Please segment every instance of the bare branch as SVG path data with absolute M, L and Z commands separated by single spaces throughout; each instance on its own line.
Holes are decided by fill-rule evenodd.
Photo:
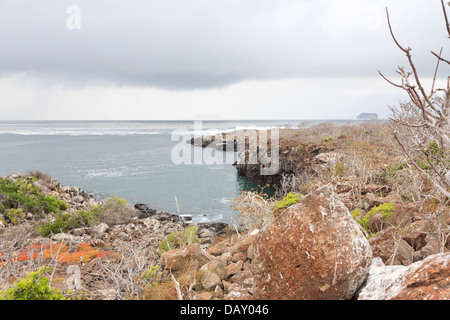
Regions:
M 430 97 L 434 94 L 434 90 L 437 74 L 439 68 L 440 60 L 441 62 L 441 57 L 443 49 L 441 46 L 440 54 L 439 54 L 437 63 L 433 79 L 432 88 L 431 87 Z
M 410 48 L 405 49 L 405 48 L 401 46 L 395 37 L 395 36 L 393 32 L 390 20 L 388 8 L 386 8 L 386 12 L 388 24 L 391 35 L 393 39 L 396 44 L 400 49 L 401 50 L 407 54 L 409 54 Z
M 438 60 L 445 62 L 450 65 L 450 61 L 443 58 L 442 58 L 440 54 L 439 55 L 432 51 L 431 52 L 432 54 L 438 58 Z M 441 52 L 442 54 L 442 50 L 441 48 Z
M 393 82 L 388 79 L 382 74 L 380 70 L 378 70 L 378 72 L 383 79 L 392 85 L 396 87 L 401 88 L 403 89 L 403 85 L 399 85 Z
M 449 37 L 450 39 L 450 26 L 448 18 L 446 11 L 445 5 L 443 0 L 441 0 L 442 7 L 445 20 L 447 32 L 448 32 Z

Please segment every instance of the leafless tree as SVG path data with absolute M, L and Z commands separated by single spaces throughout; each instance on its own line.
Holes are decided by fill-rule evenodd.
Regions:
M 146 280 L 141 277 L 147 268 L 156 264 L 156 256 L 147 248 L 139 248 L 133 245 L 126 249 L 117 249 L 114 255 L 108 256 L 97 262 L 101 272 L 100 275 L 103 277 L 106 289 L 114 288 L 116 297 L 121 300 L 128 299 L 128 298 L 140 300 L 145 289 Z
M 397 73 L 401 76 L 401 82 L 396 83 L 390 80 L 379 71 L 380 75 L 390 84 L 405 91 L 411 100 L 391 108 L 394 138 L 398 143 L 403 153 L 411 160 L 411 164 L 445 197 L 450 198 L 450 167 L 448 159 L 450 146 L 450 127 L 449 118 L 450 90 L 450 77 L 448 77 L 446 88 L 436 88 L 437 73 L 442 63 L 450 65 L 450 61 L 442 57 L 442 48 L 438 54 L 431 50 L 431 54 L 436 57 L 436 66 L 430 91 L 426 90 L 421 80 L 417 69 L 412 58 L 412 48 L 402 46 L 395 36 L 392 27 L 388 9 L 386 9 L 387 21 L 392 38 L 399 49 L 406 54 L 410 70 L 407 70 L 403 67 L 398 67 Z M 442 9 L 447 31 L 450 39 L 450 29 L 445 4 L 441 1 Z M 427 165 L 419 165 L 421 160 Z
M 411 180 L 423 178 L 428 182 L 428 188 L 421 183 L 420 187 L 423 194 L 415 197 L 414 201 L 422 204 L 431 198 L 438 203 L 438 207 L 435 211 L 432 221 L 439 238 L 439 251 L 443 251 L 447 235 L 444 227 L 444 208 L 448 205 L 450 197 L 450 116 L 449 112 L 450 104 L 450 75 L 447 79 L 446 88 L 436 88 L 438 71 L 442 65 L 450 65 L 450 61 L 442 57 L 443 47 L 438 53 L 431 51 L 432 55 L 436 58 L 436 65 L 431 87 L 427 90 L 422 82 L 412 56 L 412 48 L 401 45 L 394 34 L 388 9 L 386 9 L 387 22 L 391 36 L 397 47 L 406 55 L 409 66 L 408 70 L 399 66 L 396 72 L 401 77 L 401 81 L 397 82 L 391 81 L 379 71 L 380 75 L 390 84 L 405 91 L 409 97 L 409 101 L 400 103 L 398 106 L 390 107 L 392 114 L 392 126 L 394 139 L 398 144 L 402 153 L 409 159 L 408 164 L 412 173 Z M 445 2 L 441 0 L 442 11 L 446 30 L 450 39 L 450 27 Z

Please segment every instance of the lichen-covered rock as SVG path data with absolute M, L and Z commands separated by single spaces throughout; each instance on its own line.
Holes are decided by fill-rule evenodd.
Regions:
M 357 296 L 358 300 L 450 300 L 450 253 L 441 253 L 429 257 L 423 260 L 407 266 L 385 266 L 380 258 L 375 258 L 372 263 L 367 281 Z
M 350 299 L 366 278 L 372 257 L 372 252 L 370 246 L 346 207 L 333 192 L 330 186 L 326 186 L 309 195 L 279 215 L 273 222 L 258 233 L 254 242 L 252 268 L 255 278 L 255 295 L 262 299 L 292 299 L 296 300 L 341 299 Z

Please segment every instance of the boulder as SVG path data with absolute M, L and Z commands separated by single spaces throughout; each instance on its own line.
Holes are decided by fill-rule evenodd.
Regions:
M 233 255 L 237 253 L 246 253 L 249 247 L 252 243 L 254 239 L 254 236 L 249 235 L 242 240 L 237 242 L 231 248 L 231 254 Z
M 226 273 L 227 261 L 225 257 L 219 256 L 221 257 L 216 257 L 212 259 L 212 260 L 201 267 L 200 271 L 207 271 L 212 272 L 216 274 L 221 278 L 219 279 L 224 279 L 226 275 Z
M 208 291 L 212 291 L 213 290 L 218 286 L 222 286 L 222 283 L 220 277 L 215 273 L 211 271 L 205 271 L 201 276 L 200 280 L 202 284 L 204 290 Z
M 402 234 L 402 239 L 406 241 L 414 250 L 415 251 L 421 250 L 426 245 L 426 241 L 425 240 L 427 236 L 427 233 L 419 231 L 412 230 Z
M 208 249 L 207 252 L 212 255 L 215 256 L 219 256 L 225 253 L 230 251 L 230 243 L 227 241 L 221 241 Z
M 224 295 L 222 288 L 218 285 L 218 287 L 217 285 L 214 291 L 214 297 L 219 299 L 223 299 Z
M 201 244 L 210 244 L 214 241 L 215 237 L 215 235 L 211 230 L 204 228 L 198 230 L 197 235 Z
M 310 300 L 329 299 L 333 300 L 342 299 L 350 299 L 366 278 L 372 257 L 371 247 L 348 210 L 333 191 L 331 186 L 327 185 L 306 197 L 279 215 L 256 236 L 253 246 L 252 261 L 252 270 L 255 277 L 255 295 L 261 299 L 275 299 Z
M 371 266 L 368 279 L 357 295 L 358 300 L 450 300 L 450 253 L 443 253 L 430 256 L 423 260 L 407 266 L 385 266 L 380 258 L 375 258 Z
M 242 285 L 245 280 L 254 277 L 252 272 L 248 270 L 242 270 L 244 271 L 240 271 L 231 277 L 230 280 L 233 283 L 238 283 L 236 284 Z
M 145 204 L 144 204 L 139 203 L 134 206 L 137 212 L 137 215 L 138 219 L 144 219 L 152 216 L 158 213 L 157 212 L 156 210 L 150 208 Z
M 247 258 L 247 252 L 240 252 L 236 253 L 232 256 L 231 261 L 234 262 L 245 262 Z
M 232 263 L 227 266 L 225 270 L 225 277 L 228 278 L 235 275 L 235 274 L 239 273 L 242 269 L 243 263 L 241 262 L 235 262 L 237 263 Z
M 434 233 L 432 234 L 428 234 L 425 239 L 425 246 L 419 251 L 421 255 L 421 256 L 426 257 L 433 255 L 439 252 L 438 235 Z
M 397 229 L 391 226 L 379 232 L 379 233 L 369 240 L 373 253 L 373 257 L 380 257 L 385 264 L 392 265 L 402 265 L 407 266 L 413 262 L 413 255 L 414 249 L 404 240 L 402 238 Z
M 95 226 L 92 230 L 98 237 L 102 237 L 106 231 L 107 232 L 110 229 L 108 225 L 105 223 L 100 223 L 99 225 Z
M 225 300 L 251 300 L 254 298 L 253 297 L 247 289 L 237 286 L 236 286 L 225 296 Z
M 162 265 L 167 267 L 174 271 L 183 269 L 189 266 L 200 258 L 200 246 L 198 243 L 194 243 L 183 248 L 170 250 L 162 254 L 159 261 Z

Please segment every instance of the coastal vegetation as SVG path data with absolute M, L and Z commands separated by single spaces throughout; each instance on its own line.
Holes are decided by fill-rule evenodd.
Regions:
M 56 213 L 66 210 L 68 208 L 66 203 L 62 200 L 57 200 L 54 196 L 46 195 L 32 182 L 37 180 L 34 176 L 30 176 L 25 179 L 15 181 L 11 181 L 0 177 L 0 193 L 2 196 L 2 203 L 0 207 L 0 213 L 6 214 L 7 218 L 10 210 L 19 209 L 23 209 L 33 214 L 41 214 L 43 211 L 45 214 Z M 14 217 L 18 211 L 11 213 Z
M 447 203 L 436 200 L 433 186 L 417 169 L 410 158 L 404 157 L 396 142 L 387 122 L 367 122 L 362 124 L 331 125 L 325 124 L 280 130 L 280 172 L 272 178 L 274 183 L 257 191 L 243 191 L 239 197 L 230 200 L 233 211 L 232 223 L 219 233 L 196 224 L 188 224 L 178 215 L 158 213 L 142 205 L 132 207 L 123 199 L 112 196 L 102 201 L 95 201 L 77 188 L 60 186 L 45 174 L 46 181 L 17 174 L 2 178 L 4 189 L 0 196 L 4 210 L 1 216 L 0 241 L 0 289 L 5 294 L 17 282 L 43 266 L 51 268 L 40 283 L 50 288 L 58 288 L 63 298 L 102 299 L 193 299 L 232 298 L 240 295 L 252 299 L 260 291 L 252 291 L 264 277 L 252 262 L 271 258 L 262 252 L 273 245 L 258 235 L 285 223 L 288 233 L 279 231 L 281 236 L 276 241 L 294 241 L 312 233 L 315 240 L 336 235 L 348 236 L 345 229 L 331 231 L 326 228 L 339 228 L 333 223 L 327 223 L 319 228 L 317 223 L 323 223 L 321 217 L 350 217 L 358 228 L 352 233 L 365 240 L 364 251 L 370 246 L 373 254 L 387 264 L 400 265 L 406 267 L 448 250 L 450 230 L 450 209 Z M 74 296 L 65 283 L 65 267 L 78 264 L 82 270 L 83 289 Z M 264 266 L 271 269 L 284 265 L 284 272 L 295 274 L 296 266 L 305 265 L 306 260 L 291 266 L 295 260 L 283 256 L 285 250 L 276 253 L 280 260 Z M 42 200 L 42 212 L 31 214 L 26 205 L 28 200 L 18 200 L 15 208 L 10 200 L 31 197 Z M 444 162 L 449 160 L 434 143 L 427 150 L 436 155 L 436 161 Z M 294 224 L 301 228 L 301 237 L 288 221 L 300 215 L 305 215 L 304 223 Z M 51 197 L 55 210 L 44 212 L 45 197 Z M 259 179 L 247 167 L 248 179 Z M 422 165 L 421 170 L 432 171 L 433 167 Z M 293 248 L 301 243 L 286 244 L 286 248 Z M 329 141 L 323 141 L 323 136 L 334 137 Z M 13 296 L 11 291 L 2 298 Z M 275 192 L 264 192 L 269 187 Z M 322 243 L 333 243 L 331 238 Z M 313 249 L 304 249 L 311 255 Z M 258 243 L 258 251 L 252 246 Z
M 76 228 L 85 227 L 91 227 L 101 223 L 105 223 L 111 226 L 118 224 L 126 224 L 131 218 L 135 216 L 135 210 L 127 203 L 125 199 L 118 198 L 113 195 L 101 204 L 92 206 L 89 210 L 79 210 L 74 213 L 59 212 L 54 215 L 52 220 L 39 224 L 37 228 L 38 232 L 43 236 L 47 237 L 54 234 L 61 233 L 65 233 Z
M 180 216 L 153 210 L 141 205 L 131 206 L 123 199 L 112 196 L 104 201 L 98 201 L 78 188 L 60 186 L 58 181 L 38 171 L 24 175 L 14 174 L 0 179 L 0 300 L 41 299 L 58 300 L 72 297 L 65 277 L 69 267 L 79 267 L 78 280 L 83 283 L 81 297 L 88 299 L 341 299 L 450 299 L 450 144 L 448 114 L 450 87 L 435 89 L 436 75 L 429 90 L 425 90 L 412 59 L 411 48 L 402 46 L 396 38 L 387 11 L 388 25 L 395 44 L 407 57 L 411 72 L 399 67 L 400 82 L 396 83 L 380 75 L 392 85 L 406 91 L 411 100 L 391 108 L 392 120 L 339 125 L 324 123 L 317 125 L 302 123 L 298 128 L 288 127 L 279 130 L 279 171 L 271 175 L 262 175 L 261 164 L 252 162 L 263 148 L 255 148 L 255 155 L 246 150 L 239 157 L 245 160 L 235 164 L 238 174 L 263 187 L 274 189 L 273 195 L 258 191 L 244 191 L 230 202 L 234 212 L 230 226 L 190 224 Z M 246 132 L 227 133 L 226 141 L 213 137 L 201 138 L 201 147 L 237 146 L 236 138 Z M 433 53 L 437 60 L 436 73 L 441 63 L 450 64 L 441 53 Z M 445 3 L 441 0 L 448 36 L 450 32 Z

